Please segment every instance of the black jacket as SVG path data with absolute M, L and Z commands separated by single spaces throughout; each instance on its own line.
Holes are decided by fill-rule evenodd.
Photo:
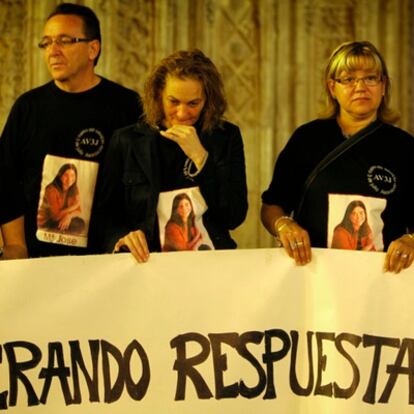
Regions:
M 101 190 L 98 199 L 98 209 L 101 222 L 103 249 L 111 252 L 117 240 L 131 231 L 139 229 L 145 233 L 151 251 L 160 251 L 156 212 L 160 187 L 160 160 L 157 143 L 159 133 L 142 122 L 116 131 L 111 140 L 102 172 Z M 203 217 L 204 224 L 216 249 L 236 248 L 236 244 L 230 237 L 229 231 L 239 226 L 246 217 L 248 205 L 243 144 L 239 128 L 231 123 L 226 122 L 209 133 L 199 134 L 201 142 L 209 154 L 203 169 L 194 179 L 193 186 L 198 186 L 209 208 Z

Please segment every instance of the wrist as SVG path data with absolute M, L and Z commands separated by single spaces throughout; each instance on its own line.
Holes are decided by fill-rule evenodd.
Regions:
M 194 157 L 193 161 L 197 169 L 197 171 L 199 171 L 203 168 L 208 156 L 208 153 L 205 149 L 202 154 L 201 153 L 198 157 Z
M 195 177 L 199 174 L 205 165 L 209 154 L 206 150 L 204 154 L 200 161 L 196 162 L 195 159 L 187 158 L 184 164 L 183 172 L 184 176 L 192 180 Z
M 275 220 L 274 225 L 274 229 L 276 237 L 279 238 L 280 236 L 280 232 L 291 223 L 295 222 L 294 221 L 294 219 L 292 217 L 284 215 L 282 215 Z
M 27 249 L 25 245 L 8 245 L 1 248 L 0 247 L 1 252 L 0 256 L 0 260 L 21 259 L 23 259 L 28 258 L 28 254 Z

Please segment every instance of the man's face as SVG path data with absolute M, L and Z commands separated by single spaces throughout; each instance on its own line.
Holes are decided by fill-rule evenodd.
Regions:
M 65 90 L 76 89 L 76 85 L 82 85 L 94 72 L 94 60 L 99 50 L 99 41 L 94 40 L 89 42 L 82 42 L 63 45 L 59 45 L 54 42 L 44 50 L 45 60 L 51 75 L 58 86 Z M 79 16 L 73 15 L 57 15 L 50 18 L 46 23 L 43 34 L 43 40 L 48 39 L 55 40 L 63 36 L 74 38 L 86 38 L 83 28 L 83 21 Z

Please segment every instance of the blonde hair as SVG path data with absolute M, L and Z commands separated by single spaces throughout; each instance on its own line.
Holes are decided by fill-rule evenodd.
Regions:
M 165 115 L 163 109 L 161 96 L 166 84 L 166 80 L 168 75 L 182 79 L 194 79 L 201 82 L 206 97 L 206 101 L 200 117 L 201 127 L 202 131 L 207 131 L 222 123 L 222 118 L 227 106 L 222 79 L 216 67 L 210 59 L 204 55 L 202 51 L 196 49 L 188 51 L 178 51 L 165 58 L 155 67 L 145 83 L 143 97 L 144 116 L 146 121 L 151 127 L 156 128 L 163 120 Z
M 324 83 L 326 99 L 325 108 L 319 113 L 320 118 L 333 118 L 337 116 L 340 108 L 338 103 L 331 95 L 328 84 L 330 80 L 335 80 L 342 71 L 351 72 L 362 68 L 367 62 L 371 64 L 371 68 L 376 71 L 385 83 L 385 88 L 384 95 L 377 112 L 378 119 L 384 122 L 393 124 L 399 120 L 400 115 L 389 106 L 391 87 L 390 80 L 385 62 L 382 56 L 373 44 L 367 41 L 354 41 L 343 43 L 334 50 L 329 59 L 324 74 Z

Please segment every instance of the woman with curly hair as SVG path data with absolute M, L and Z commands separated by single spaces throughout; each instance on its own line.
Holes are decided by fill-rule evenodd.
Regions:
M 153 70 L 146 82 L 143 96 L 144 118 L 137 124 L 117 131 L 111 140 L 103 172 L 99 210 L 106 232 L 103 238 L 106 251 L 130 251 L 139 262 L 147 262 L 150 252 L 162 251 L 160 233 L 164 223 L 159 221 L 161 205 L 173 192 L 196 194 L 204 207 L 202 217 L 197 217 L 205 228 L 214 248 L 219 249 L 235 248 L 236 244 L 228 231 L 234 229 L 244 221 L 247 211 L 247 192 L 243 144 L 239 128 L 223 119 L 226 103 L 221 76 L 212 61 L 199 50 L 187 51 L 178 51 L 162 60 Z

